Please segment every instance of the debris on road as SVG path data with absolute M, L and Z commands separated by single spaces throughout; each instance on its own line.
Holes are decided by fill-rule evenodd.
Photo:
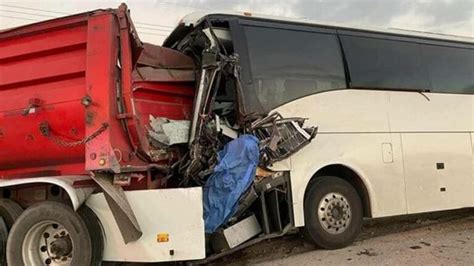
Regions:
M 421 241 L 420 244 L 422 244 L 426 246 L 431 246 L 431 244 L 427 242 Z
M 370 249 L 365 249 L 357 253 L 358 256 L 363 255 L 372 256 L 376 256 L 379 255 L 375 252 L 374 252 L 372 248 L 368 248 Z

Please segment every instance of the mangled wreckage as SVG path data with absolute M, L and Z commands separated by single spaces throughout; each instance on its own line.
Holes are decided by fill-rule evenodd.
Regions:
M 177 30 L 176 35 L 193 28 L 183 39 L 173 44 L 172 48 L 192 57 L 196 65 L 196 90 L 191 120 L 172 120 L 165 117 L 150 117 L 149 137 L 152 145 L 160 149 L 182 144 L 186 154 L 171 166 L 169 180 L 176 180 L 179 187 L 204 186 L 204 208 L 205 230 L 210 236 L 213 251 L 221 256 L 231 251 L 244 242 L 259 235 L 255 240 L 240 247 L 274 236 L 284 234 L 292 227 L 291 200 L 289 173 L 284 171 L 271 171 L 273 163 L 286 159 L 309 143 L 316 135 L 317 127 L 304 127 L 305 117 L 284 118 L 277 112 L 250 112 L 245 98 L 246 92 L 242 85 L 241 68 L 238 54 L 234 50 L 227 21 L 212 20 L 206 19 L 195 27 L 189 25 Z

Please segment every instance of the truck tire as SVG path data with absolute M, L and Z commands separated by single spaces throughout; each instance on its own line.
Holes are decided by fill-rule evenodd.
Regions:
M 17 203 L 9 199 L 1 198 L 0 201 L 0 216 L 1 220 L 0 229 L 1 230 L 0 235 L 0 266 L 6 265 L 6 245 L 8 234 L 8 232 L 14 223 L 21 214 L 23 212 L 23 208 Z
M 91 261 L 92 253 L 91 239 L 86 224 L 80 216 L 70 207 L 62 203 L 50 201 L 46 201 L 34 205 L 25 210 L 14 224 L 10 231 L 7 242 L 7 261 L 8 265 L 50 265 L 57 261 L 60 264 L 77 266 L 90 265 Z
M 317 246 L 327 249 L 336 249 L 345 247 L 352 243 L 359 233 L 362 225 L 363 213 L 363 208 L 361 200 L 357 192 L 351 184 L 341 178 L 330 176 L 323 176 L 310 183 L 305 198 L 304 210 L 305 214 L 305 230 L 308 236 L 314 241 Z
M 86 205 L 82 205 L 77 211 L 85 223 L 89 233 L 91 240 L 92 253 L 91 256 L 91 266 L 98 266 L 102 265 L 103 254 L 104 248 L 104 237 L 102 227 L 98 218 L 94 212 L 88 207 Z
M 8 235 L 8 230 L 6 224 L 1 216 L 0 217 L 0 266 L 5 266 L 6 264 L 6 242 Z
M 23 212 L 23 208 L 17 203 L 9 199 L 4 198 L 0 198 L 0 215 L 3 219 L 8 229 L 10 229 L 15 221 L 21 214 Z

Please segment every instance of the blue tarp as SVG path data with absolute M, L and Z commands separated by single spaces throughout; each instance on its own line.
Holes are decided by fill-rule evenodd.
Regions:
M 259 160 L 259 142 L 257 138 L 251 135 L 243 135 L 238 138 L 226 144 L 222 150 L 218 153 L 218 163 L 205 185 L 203 194 L 205 229 L 206 233 L 212 233 L 220 226 L 230 219 L 237 209 L 240 196 L 249 188 L 254 179 L 256 170 Z

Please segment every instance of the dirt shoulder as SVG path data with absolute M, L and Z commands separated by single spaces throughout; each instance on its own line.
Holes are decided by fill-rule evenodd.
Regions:
M 395 217 L 377 220 L 366 221 L 362 234 L 354 244 L 344 249 L 329 251 L 318 249 L 297 234 L 291 235 L 261 243 L 246 249 L 215 263 L 216 264 L 246 265 L 251 264 L 274 265 L 300 265 L 329 264 L 337 265 L 344 264 L 398 264 L 426 264 L 433 265 L 456 264 L 461 265 L 474 263 L 474 210 L 470 209 L 405 217 Z

